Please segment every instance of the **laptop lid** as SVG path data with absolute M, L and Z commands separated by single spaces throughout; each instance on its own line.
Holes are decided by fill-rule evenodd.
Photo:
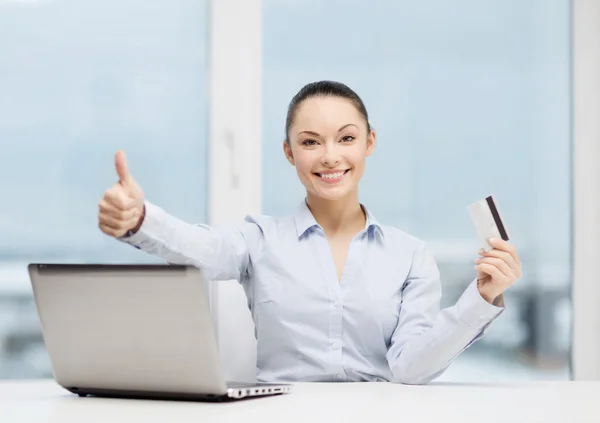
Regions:
M 116 389 L 128 391 L 147 391 L 221 395 L 227 393 L 208 299 L 208 286 L 203 279 L 201 270 L 190 266 L 153 264 L 133 265 L 69 264 L 49 264 L 33 263 L 28 267 L 44 339 L 50 358 L 55 379 L 62 386 L 68 389 L 74 388 Z

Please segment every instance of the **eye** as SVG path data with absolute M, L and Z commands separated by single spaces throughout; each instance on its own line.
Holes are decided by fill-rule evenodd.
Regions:
M 315 140 L 311 139 L 307 139 L 302 142 L 302 145 L 309 146 L 313 146 L 317 145 L 317 142 Z
M 356 138 L 350 135 L 348 135 L 342 138 L 343 143 L 344 142 L 351 142 Z

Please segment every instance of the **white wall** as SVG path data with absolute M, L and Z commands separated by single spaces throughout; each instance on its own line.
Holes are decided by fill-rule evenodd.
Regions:
M 572 357 L 574 378 L 578 380 L 600 380 L 600 282 L 598 278 L 600 267 L 600 147 L 600 0 L 573 0 L 573 88 L 574 184 L 574 273 L 573 300 L 574 320 Z
M 262 91 L 261 68 L 261 0 L 212 0 L 210 8 L 210 46 L 209 95 L 210 109 L 209 126 L 210 142 L 209 163 L 214 164 L 209 171 L 209 207 L 208 219 L 210 224 L 240 221 L 249 213 L 258 213 L 261 207 L 262 109 L 260 100 Z M 218 339 L 226 378 L 231 381 L 255 381 L 256 344 L 252 319 L 247 307 L 245 293 L 236 281 L 213 283 L 211 294 L 211 301 L 217 324 Z

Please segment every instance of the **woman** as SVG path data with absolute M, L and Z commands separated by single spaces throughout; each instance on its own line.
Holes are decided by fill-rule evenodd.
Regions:
M 202 268 L 207 278 L 213 280 L 236 279 L 243 285 L 255 324 L 258 348 L 257 380 L 274 382 L 305 381 L 391 381 L 412 384 L 424 384 L 439 376 L 457 355 L 479 338 L 488 326 L 503 310 L 503 292 L 521 276 L 521 263 L 513 246 L 502 240 L 490 240 L 494 249 L 489 252 L 480 250 L 476 266 L 477 276 L 454 306 L 440 311 L 441 287 L 438 268 L 424 242 L 393 227 L 380 224 L 358 200 L 358 185 L 364 171 L 366 157 L 372 154 L 376 144 L 376 133 L 370 126 L 366 109 L 358 95 L 345 85 L 328 80 L 306 85 L 291 101 L 286 122 L 285 157 L 295 168 L 307 194 L 293 215 L 284 217 L 250 216 L 237 225 L 191 225 L 172 216 L 146 200 L 142 190 L 128 170 L 123 151 L 116 154 L 116 166 L 120 181 L 106 192 L 99 205 L 99 226 L 103 232 L 172 263 L 193 265 Z

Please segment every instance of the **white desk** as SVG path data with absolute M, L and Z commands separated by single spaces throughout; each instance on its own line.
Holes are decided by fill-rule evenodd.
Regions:
M 311 384 L 295 384 L 295 393 L 274 397 L 245 400 L 232 403 L 212 403 L 110 399 L 89 397 L 80 398 L 59 387 L 52 381 L 0 381 L 0 422 L 55 422 L 59 423 L 114 422 L 184 422 L 287 423 L 294 422 L 313 423 L 320 422 L 401 423 L 435 422 L 488 423 L 537 422 L 552 423 L 600 422 L 600 382 L 545 382 L 541 383 L 489 385 L 433 384 L 426 386 L 409 386 L 386 383 Z

